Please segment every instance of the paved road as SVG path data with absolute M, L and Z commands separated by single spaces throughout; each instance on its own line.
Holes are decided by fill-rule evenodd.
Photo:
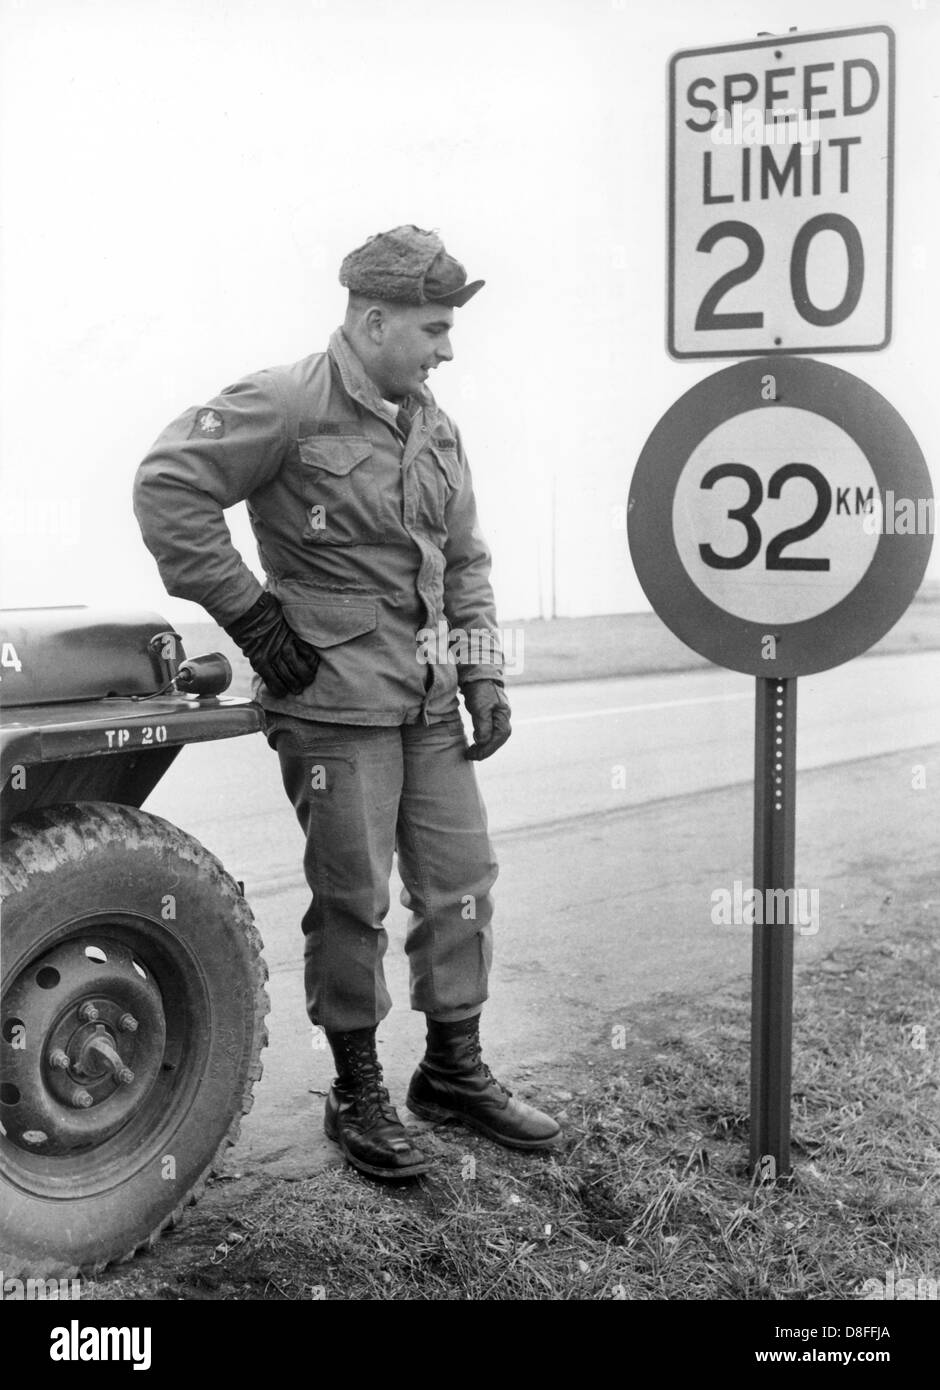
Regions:
M 485 1030 L 489 1056 L 507 1078 L 538 1072 L 604 1037 L 632 1005 L 666 991 L 702 991 L 748 973 L 750 929 L 712 925 L 712 893 L 750 879 L 754 681 L 730 672 L 706 671 L 514 689 L 513 740 L 479 770 L 502 868 L 497 891 L 497 955 Z M 940 653 L 868 658 L 799 682 L 798 749 L 797 884 L 820 891 L 820 930 L 797 938 L 797 960 L 825 953 L 859 922 L 878 919 L 891 888 L 933 869 L 940 814 Z M 320 1134 L 321 1100 L 309 1093 L 329 1085 L 329 1054 L 314 1048 L 303 1007 L 299 920 L 307 900 L 299 866 L 303 840 L 279 782 L 276 759 L 260 737 L 186 749 L 146 806 L 196 834 L 243 880 L 266 944 L 272 1004 L 266 1071 L 234 1158 L 242 1172 L 258 1165 L 285 1175 L 307 1172 L 333 1153 Z M 382 1052 L 394 1099 L 401 1097 L 422 1040 L 422 1018 L 407 1009 L 407 975 L 402 943 L 405 916 L 395 886 L 389 923 L 388 979 L 398 1005 L 381 1029 Z M 926 766 L 926 788 L 916 770 Z

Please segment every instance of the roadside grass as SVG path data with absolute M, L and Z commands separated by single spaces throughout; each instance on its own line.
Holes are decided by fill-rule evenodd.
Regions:
M 83 1298 L 410 1300 L 782 1300 L 859 1298 L 865 1280 L 940 1276 L 940 1068 L 940 960 L 935 903 L 909 903 L 903 929 L 868 931 L 801 973 L 794 997 L 793 1176 L 776 1184 L 750 1180 L 747 1173 L 749 1002 L 741 987 L 665 1010 L 649 1005 L 623 1050 L 610 1048 L 576 1095 L 565 1091 L 566 1147 L 554 1157 L 512 1154 L 455 1127 L 425 1128 L 421 1139 L 436 1161 L 433 1176 L 403 1188 L 379 1186 L 340 1166 L 299 1182 L 267 1180 L 226 1207 L 189 1251 L 186 1230 L 164 1243 L 178 1246 L 170 1277 L 148 1268 L 162 1249 L 87 1286 Z M 654 1022 L 668 1013 L 671 1032 Z

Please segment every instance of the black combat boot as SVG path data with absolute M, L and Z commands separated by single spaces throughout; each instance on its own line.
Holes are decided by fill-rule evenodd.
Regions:
M 327 1137 L 336 1142 L 349 1162 L 360 1171 L 375 1177 L 387 1179 L 407 1178 L 425 1173 L 429 1166 L 426 1156 L 417 1149 L 390 1102 L 376 1050 L 376 1027 L 327 1035 L 337 1067 L 337 1075 L 327 1098 L 324 1127 Z
M 479 1035 L 479 1015 L 459 1022 L 440 1022 L 427 1018 L 427 1053 L 412 1077 L 407 1097 L 407 1106 L 415 1115 L 427 1120 L 454 1119 L 507 1147 L 528 1150 L 554 1146 L 560 1135 L 560 1126 L 550 1116 L 519 1100 L 496 1080 L 482 1059 Z

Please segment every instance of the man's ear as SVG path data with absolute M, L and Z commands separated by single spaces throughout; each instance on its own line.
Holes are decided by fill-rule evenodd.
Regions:
M 364 328 L 370 339 L 375 345 L 379 346 L 383 344 L 386 334 L 388 323 L 388 317 L 381 305 L 372 305 L 366 312 L 363 319 Z

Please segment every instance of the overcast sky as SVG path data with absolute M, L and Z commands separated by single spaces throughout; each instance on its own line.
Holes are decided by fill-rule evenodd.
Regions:
M 786 5 L 687 0 L 164 0 L 0 0 L 0 456 L 4 475 L 2 595 L 5 606 L 80 602 L 154 607 L 175 621 L 204 616 L 195 606 L 167 599 L 132 516 L 130 493 L 135 465 L 170 418 L 248 372 L 323 349 L 344 308 L 338 263 L 369 234 L 406 221 L 437 229 L 485 290 L 456 315 L 455 358 L 431 382 L 440 403 L 458 419 L 471 458 L 503 622 L 549 608 L 552 495 L 557 515 L 557 606 L 562 615 L 645 609 L 618 519 L 638 453 L 662 413 L 687 389 L 728 362 L 673 362 L 665 350 L 666 62 L 677 49 L 751 39 L 758 33 L 887 22 L 898 36 L 894 342 L 886 351 L 828 358 L 878 388 L 910 423 L 937 477 L 938 196 L 940 0 L 787 0 Z M 228 514 L 237 543 L 256 571 L 259 565 L 242 507 Z

